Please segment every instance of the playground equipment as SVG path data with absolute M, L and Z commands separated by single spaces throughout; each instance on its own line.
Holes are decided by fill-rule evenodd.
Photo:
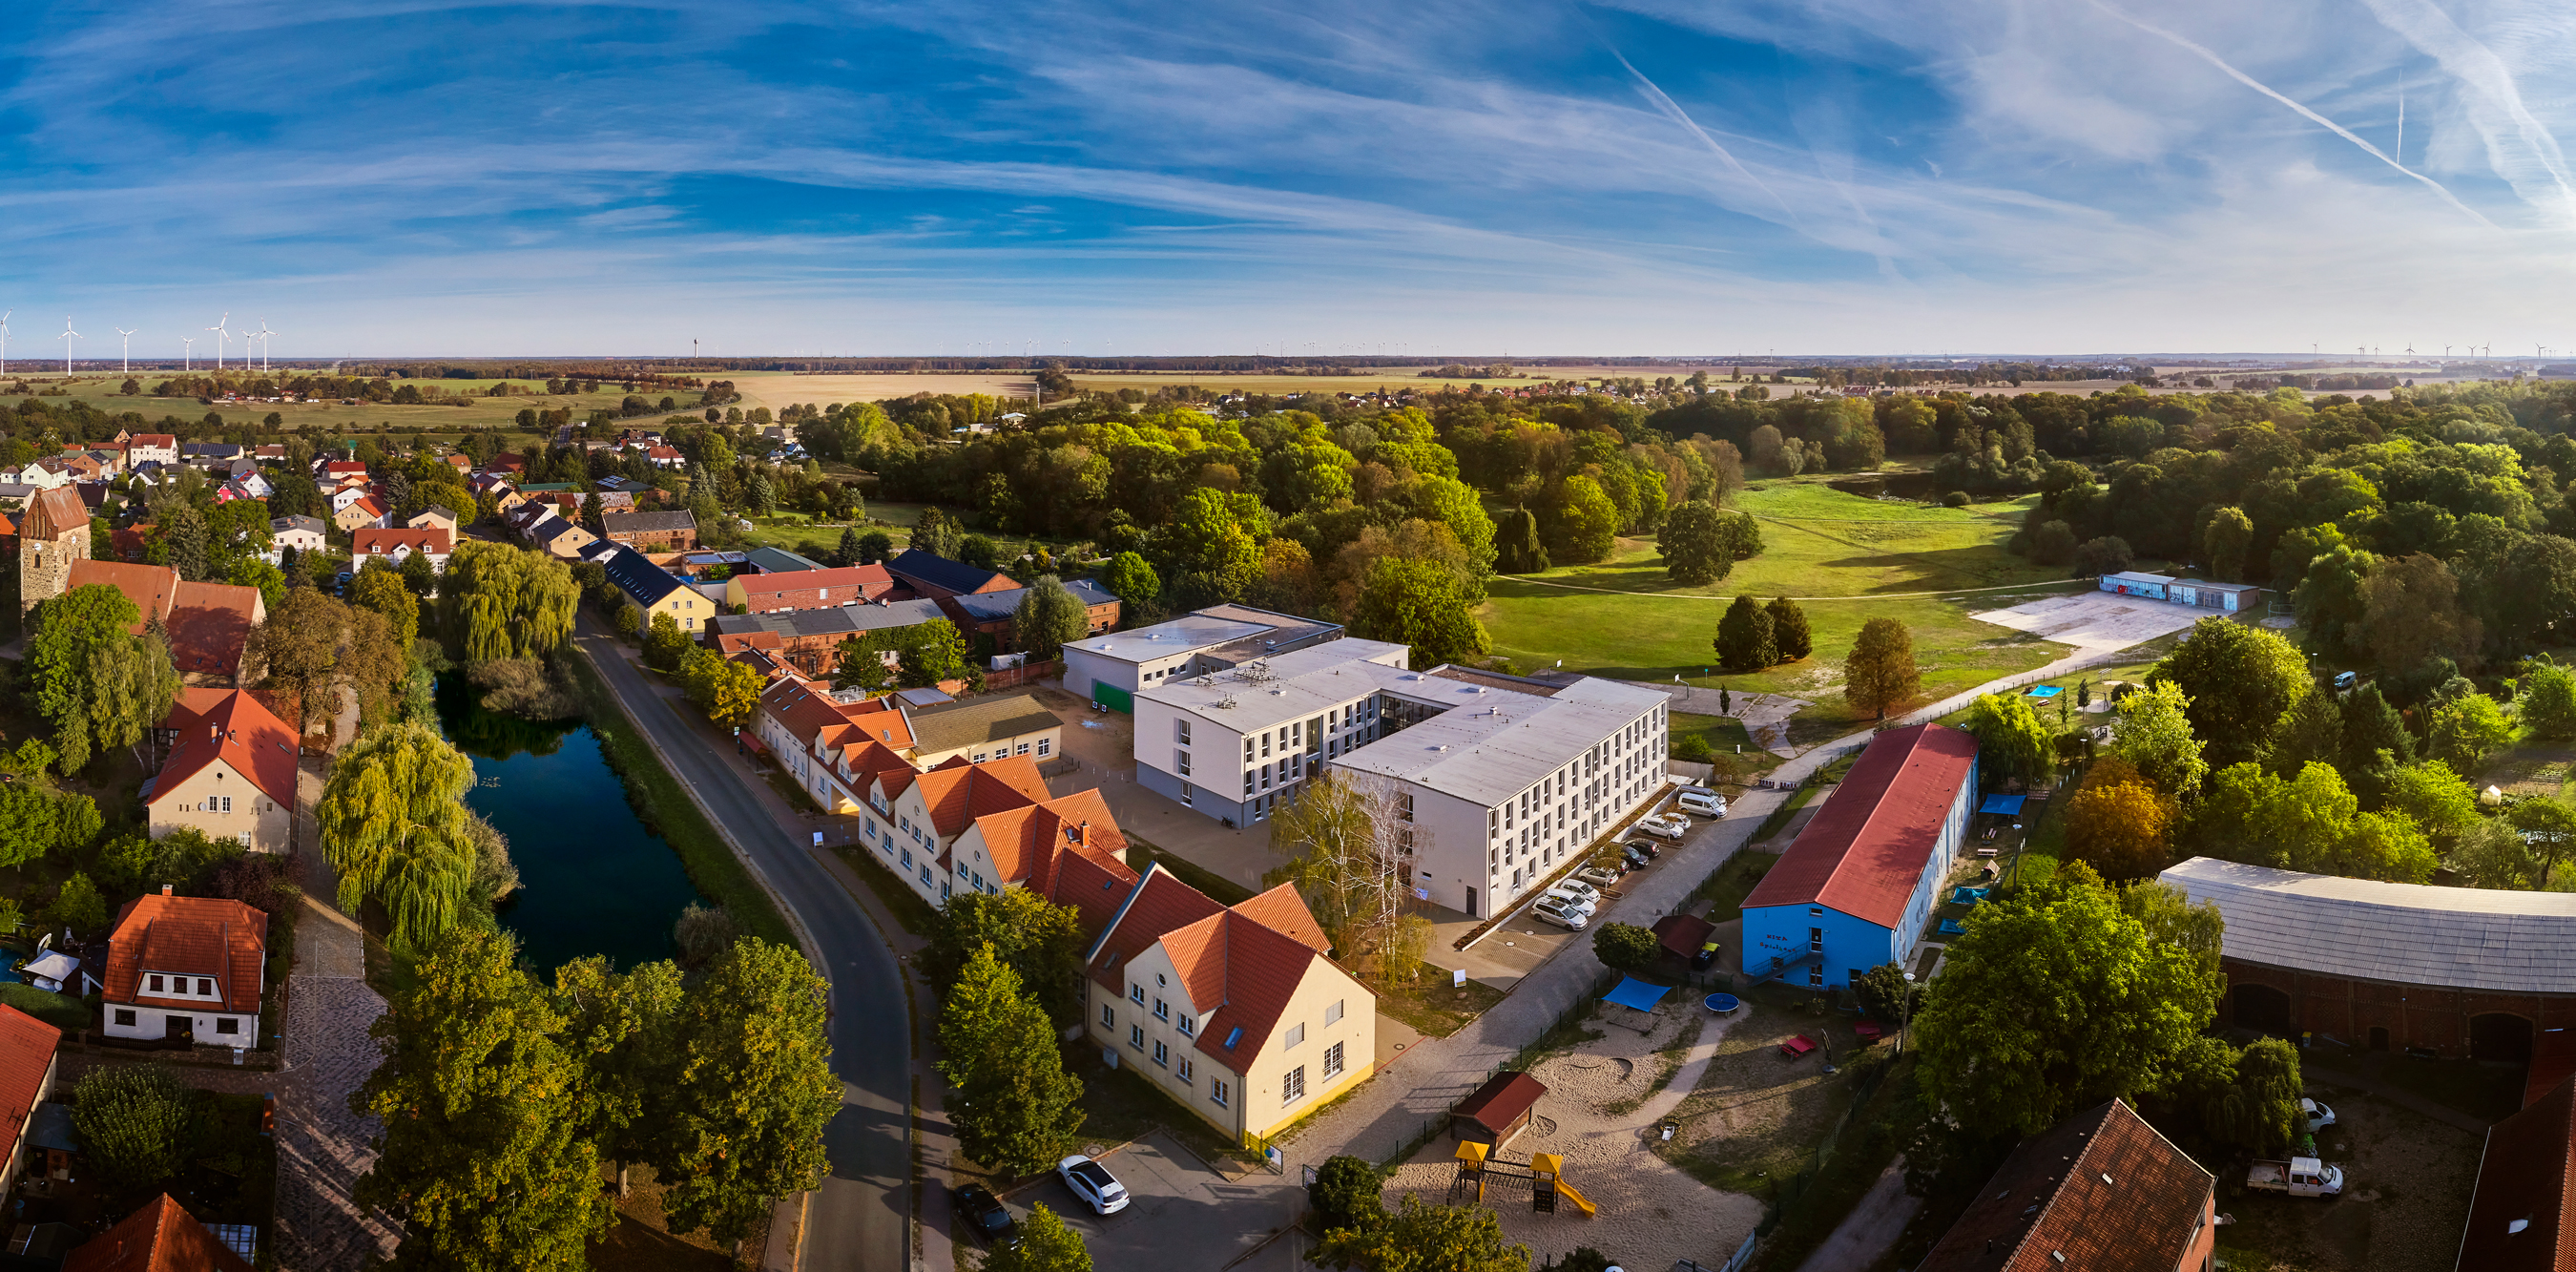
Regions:
M 1457 1205 L 1462 1197 L 1472 1194 L 1475 1203 L 1482 1204 L 1487 1183 L 1497 1181 L 1528 1182 L 1532 1191 L 1532 1210 L 1537 1213 L 1554 1213 L 1560 1197 L 1589 1217 L 1597 1217 L 1597 1207 L 1565 1181 L 1561 1154 L 1535 1153 L 1528 1162 L 1517 1162 L 1497 1156 L 1489 1145 L 1473 1141 L 1461 1141 L 1454 1155 L 1459 1167 L 1449 1197 L 1449 1204 Z

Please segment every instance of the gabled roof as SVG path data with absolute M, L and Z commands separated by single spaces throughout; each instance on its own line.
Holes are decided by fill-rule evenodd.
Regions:
M 684 583 L 640 553 L 627 548 L 600 561 L 608 579 L 646 609 L 685 587 Z
M 894 579 L 881 564 L 847 567 L 737 575 L 729 581 L 740 585 L 747 597 L 772 596 L 781 593 L 855 588 L 865 592 L 868 588 L 891 589 Z
M 168 622 L 180 576 L 172 567 L 92 559 L 74 561 L 67 576 L 66 591 L 86 586 L 103 585 L 115 587 L 139 610 L 138 620 L 128 628 L 130 633 L 140 633 L 149 621 L 157 619 Z
M 319 535 L 327 535 L 325 524 L 320 518 L 299 514 L 271 519 L 272 532 L 280 534 L 300 530 Z
M 445 527 L 430 526 L 422 528 L 362 528 L 352 532 L 352 550 L 354 556 L 389 554 L 398 549 L 420 551 L 432 556 L 445 556 L 451 552 L 450 533 Z
M 1972 778 L 1977 747 L 1975 737 L 1959 730 L 1927 723 L 1878 735 L 1823 807 L 1744 902 L 1745 908 L 1819 904 L 1892 930 L 1903 922 L 1905 908 L 1923 874 L 1961 787 Z
M 2266 966 L 2366 980 L 2512 993 L 2576 994 L 2576 894 L 2445 887 L 2332 877 L 2195 857 L 2161 872 L 2160 880 L 2183 890 L 2191 902 L 2214 901 L 2225 919 L 2224 956 Z
M 0 1140 L 14 1144 L 33 1116 L 38 1095 L 62 1036 L 61 1030 L 12 1007 L 0 1006 Z
M 957 593 L 974 593 L 989 587 L 1000 575 L 994 572 L 917 549 L 908 549 L 885 563 L 893 575 Z
M 1125 965 L 1159 943 L 1173 963 L 1192 1008 L 1211 1014 L 1199 1033 L 1196 1049 L 1240 1071 L 1261 1051 L 1300 985 L 1317 962 L 1328 963 L 1320 929 L 1293 888 L 1285 884 L 1228 910 L 1156 866 L 1151 866 L 1087 954 L 1087 970 L 1096 984 L 1123 992 Z
M 2215 1178 L 2147 1124 L 2125 1103 L 2116 1099 L 2072 1117 L 2019 1145 L 1914 1272 L 2174 1272 L 2205 1218 L 2213 1193 Z
M 238 674 L 252 631 L 265 617 L 264 598 L 257 588 L 243 585 L 184 581 L 177 584 L 168 623 L 173 660 L 178 670 Z
M 26 538 L 50 540 L 74 530 L 86 530 L 90 517 L 88 509 L 78 493 L 68 488 L 59 487 L 36 494 L 29 500 L 20 522 L 20 534 Z
M 2540 1099 L 2489 1128 L 2456 1267 L 2463 1272 L 2576 1272 L 2576 1169 L 2576 1078 L 2561 1081 Z M 2510 1230 L 2515 1221 L 2527 1221 L 2520 1232 Z
M 1003 695 L 990 695 L 910 710 L 906 713 L 921 751 L 943 751 L 1016 737 L 1063 725 L 1061 719 L 1045 708 L 1033 692 Z
M 211 691 L 185 691 L 161 725 L 178 736 L 154 783 L 154 804 L 166 799 L 177 786 L 220 760 L 279 804 L 291 810 L 295 807 L 298 764 L 296 736 L 246 690 L 217 690 L 211 702 L 199 696 Z
M 236 900 L 149 894 L 127 903 L 119 912 L 112 936 L 103 993 L 113 1002 L 183 1003 L 203 1007 L 203 1001 L 151 998 L 144 992 L 143 972 L 162 972 L 217 979 L 225 1009 L 237 1012 L 259 1011 L 268 915 Z
M 1051 797 L 1030 756 L 1000 758 L 980 763 L 950 762 L 936 767 L 913 780 L 919 785 L 926 812 L 942 839 L 961 834 L 971 821 L 986 814 L 1047 801 Z
M 107 1231 L 70 1252 L 62 1264 L 63 1272 L 251 1272 L 252 1264 L 226 1246 L 166 1192 Z
M 620 513 L 602 512 L 603 527 L 609 534 L 663 532 L 696 529 L 694 516 L 686 510 Z

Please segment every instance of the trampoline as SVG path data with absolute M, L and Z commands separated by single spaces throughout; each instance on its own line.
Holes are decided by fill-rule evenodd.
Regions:
M 1714 993 L 1707 996 L 1704 1001 L 1708 1010 L 1719 1015 L 1729 1015 L 1740 1007 L 1740 1000 L 1734 995 L 1726 993 Z

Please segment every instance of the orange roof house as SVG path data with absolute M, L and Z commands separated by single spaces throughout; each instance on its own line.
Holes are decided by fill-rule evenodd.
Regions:
M 265 988 L 267 914 L 236 900 L 175 897 L 166 892 L 139 897 L 119 911 L 111 939 L 103 992 L 108 1036 L 158 1040 L 183 1032 L 200 1042 L 247 1048 L 257 1044 L 260 1007 Z
M 2214 1177 L 2154 1129 L 2124 1102 L 2115 1099 L 2078 1114 L 2019 1145 L 1945 1235 L 1916 1266 L 1916 1272 L 2166 1272 L 2203 1267 L 2215 1241 Z
M 230 683 L 239 676 L 252 629 L 265 620 L 264 599 L 257 588 L 230 584 L 182 581 L 171 567 L 125 562 L 79 560 L 70 567 L 67 589 L 101 584 L 115 587 L 137 606 L 139 618 L 129 630 L 138 634 L 157 618 L 168 632 L 174 661 L 182 675 L 193 683 Z
M 12 1189 L 25 1151 L 34 1112 L 51 1091 L 56 1074 L 56 1052 L 63 1031 L 14 1008 L 0 1005 L 0 1140 L 10 1145 L 5 1162 L 0 1162 L 0 1193 Z
M 252 1263 L 226 1245 L 166 1192 L 98 1237 L 73 1250 L 63 1263 L 63 1272 L 252 1272 Z

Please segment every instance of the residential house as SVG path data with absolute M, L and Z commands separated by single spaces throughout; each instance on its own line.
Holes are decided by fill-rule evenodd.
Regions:
M 939 598 L 944 612 L 969 636 L 989 637 L 996 650 L 1009 650 L 1020 644 L 1014 624 L 1018 608 L 1028 594 L 1028 588 L 1015 586 L 1005 590 L 958 594 Z M 1122 605 L 1118 598 L 1088 579 L 1064 579 L 1063 586 L 1082 603 L 1086 614 L 1085 637 L 1107 633 L 1117 625 Z
M 38 460 L 14 467 L 0 466 L 0 482 L 29 486 L 41 491 L 71 486 L 73 479 L 70 474 L 58 465 L 49 467 L 47 461 Z
M 360 497 L 342 503 L 335 497 L 334 524 L 346 532 L 354 532 L 362 528 L 386 526 L 390 517 L 390 511 L 380 498 L 360 491 Z
M 677 450 L 667 445 L 654 445 L 646 448 L 645 455 L 648 462 L 656 468 L 666 469 L 682 467 L 686 462 L 684 456 Z
M 398 566 L 413 553 L 425 555 L 435 570 L 443 571 L 452 551 L 450 531 L 432 526 L 418 529 L 359 529 L 352 534 L 352 568 L 362 567 L 369 558 L 382 558 Z
M 1913 1266 L 1920 1272 L 2213 1272 L 2218 1218 L 2214 1209 L 2215 1177 L 2152 1127 L 2124 1101 L 2115 1099 L 2077 1114 L 2018 1145 L 1930 1252 Z M 2559 1266 L 2547 1261 L 2527 1264 L 2492 1262 L 2462 1265 L 2482 1269 Z M 2556 1151 L 2563 1160 L 2568 1146 L 2562 1140 Z
M 609 512 L 603 503 L 602 515 L 603 537 L 641 551 L 654 552 L 687 551 L 697 546 L 697 528 L 692 514 L 686 510 L 618 513 Z
M 179 445 L 175 435 L 161 434 L 135 434 L 124 438 L 128 467 L 148 462 L 166 465 L 178 463 L 180 458 Z
M 744 736 L 757 748 L 774 759 L 821 806 L 844 816 L 858 812 L 860 795 L 878 772 L 913 768 L 908 758 L 914 746 L 909 722 L 892 696 L 843 700 L 825 684 L 790 672 L 773 679 L 764 692 L 752 726 Z
M 183 462 L 194 463 L 217 463 L 228 465 L 234 461 L 248 457 L 247 448 L 239 444 L 216 442 L 188 443 L 182 445 L 180 457 Z
M 904 711 L 915 742 L 910 760 L 919 767 L 934 767 L 956 757 L 977 763 L 1006 756 L 1028 756 L 1042 763 L 1060 753 L 1063 721 L 1042 705 L 1034 692 L 982 696 Z
M 288 448 L 282 444 L 262 444 L 254 449 L 252 456 L 258 463 L 282 463 L 288 456 Z
M 1293 885 L 1283 884 L 1229 909 L 1154 865 L 1147 869 L 1086 953 L 1086 1026 L 1093 1041 L 1116 1050 L 1160 1092 L 1235 1143 L 1253 1143 L 1328 1105 L 1374 1071 L 1375 996 L 1330 957 L 1330 945 Z
M 601 561 L 609 581 L 620 588 L 643 612 L 643 625 L 649 627 L 654 615 L 669 614 L 683 633 L 697 633 L 704 630 L 717 611 L 714 603 L 639 552 L 623 548 Z
M 327 487 L 335 486 L 352 479 L 364 481 L 370 477 L 366 464 L 352 460 L 334 460 L 324 459 L 317 465 L 316 478 L 317 484 Z
M 1977 798 L 1977 740 L 1965 731 L 1928 724 L 1879 734 L 1743 905 L 1740 966 L 1755 983 L 1773 977 L 1819 990 L 1846 987 L 1872 967 L 1905 961 L 1927 930 L 1949 869 L 1958 857 Z
M 944 617 L 936 602 L 918 599 L 764 614 L 716 615 L 708 626 L 716 651 L 729 657 L 745 651 L 765 651 L 808 675 L 829 675 L 837 668 L 839 642 L 873 631 L 913 626 Z
M 255 1248 L 256 1228 L 250 1225 L 220 1225 L 221 1233 L 200 1222 L 166 1192 L 104 1233 L 71 1250 L 61 1263 L 61 1272 L 252 1272 L 251 1251 Z
M 865 604 L 888 595 L 896 587 L 892 577 L 881 564 L 829 569 L 818 569 L 776 573 L 736 573 L 724 582 L 726 605 L 743 608 L 750 614 L 764 614 Z
M 1202 609 L 1153 626 L 1091 637 L 1067 644 L 1063 650 L 1065 690 L 1123 712 L 1133 712 L 1132 697 L 1138 691 L 1171 679 L 1231 669 L 1242 664 L 1343 638 L 1345 631 L 1340 625 L 1239 605 L 1222 605 Z
M 174 740 L 160 769 L 143 790 L 151 834 L 156 838 L 181 828 L 196 829 L 215 842 L 236 842 L 255 852 L 291 852 L 297 792 L 298 752 L 295 734 L 246 690 L 185 689 L 160 727 Z
M 1051 797 L 1031 758 L 996 759 L 980 765 L 956 759 L 924 772 L 861 747 L 858 765 L 816 765 L 833 796 L 824 806 L 843 810 L 856 803 L 861 820 L 861 840 L 927 901 L 937 906 L 961 889 L 998 893 L 1008 886 L 1045 884 L 1066 852 L 1085 858 L 1097 873 L 1113 876 L 1124 869 L 1126 843 L 1098 790 Z M 1043 885 L 1031 889 L 1064 900 Z
M 453 538 L 459 532 L 459 514 L 440 505 L 431 505 L 410 517 L 406 524 L 407 528 L 416 529 L 436 528 L 446 532 Z
M 272 545 L 266 556 L 271 564 L 277 564 L 282 548 L 293 547 L 302 555 L 323 549 L 328 543 L 326 524 L 319 518 L 300 514 L 271 519 Z
M 248 474 L 237 476 L 226 482 L 223 489 L 233 492 L 235 496 L 265 500 L 275 495 L 275 487 L 266 475 L 254 470 Z
M 1008 591 L 1021 585 L 1005 575 L 915 549 L 908 549 L 885 563 L 890 573 L 920 596 L 935 599 L 964 594 Z
M 526 458 L 518 453 L 502 452 L 495 455 L 484 467 L 485 472 L 508 474 L 515 476 L 525 475 L 528 466 Z
M 582 548 L 597 539 L 590 532 L 558 515 L 550 505 L 531 501 L 511 507 L 501 515 L 503 524 L 529 545 L 566 560 L 579 559 Z
M 13 1195 L 21 1163 L 25 1160 L 38 1106 L 45 1102 L 53 1087 L 57 1071 L 56 1050 L 62 1039 L 62 1031 L 15 1008 L 0 1005 L 0 1133 L 11 1145 L 5 1159 L 0 1159 L 0 1195 Z
M 104 990 L 106 1031 L 109 1037 L 155 1040 L 181 1036 L 200 1043 L 249 1048 L 257 1044 L 264 986 L 268 915 L 237 900 L 174 897 L 165 884 L 162 892 L 130 900 L 117 914 L 111 938 Z
M 242 671 L 252 630 L 266 619 L 264 599 L 257 587 L 181 580 L 176 570 L 165 566 L 82 559 L 71 563 L 64 590 L 95 584 L 114 586 L 136 604 L 140 617 L 130 630 L 139 634 L 156 618 L 168 633 L 173 659 L 185 683 L 226 687 L 233 685 Z

